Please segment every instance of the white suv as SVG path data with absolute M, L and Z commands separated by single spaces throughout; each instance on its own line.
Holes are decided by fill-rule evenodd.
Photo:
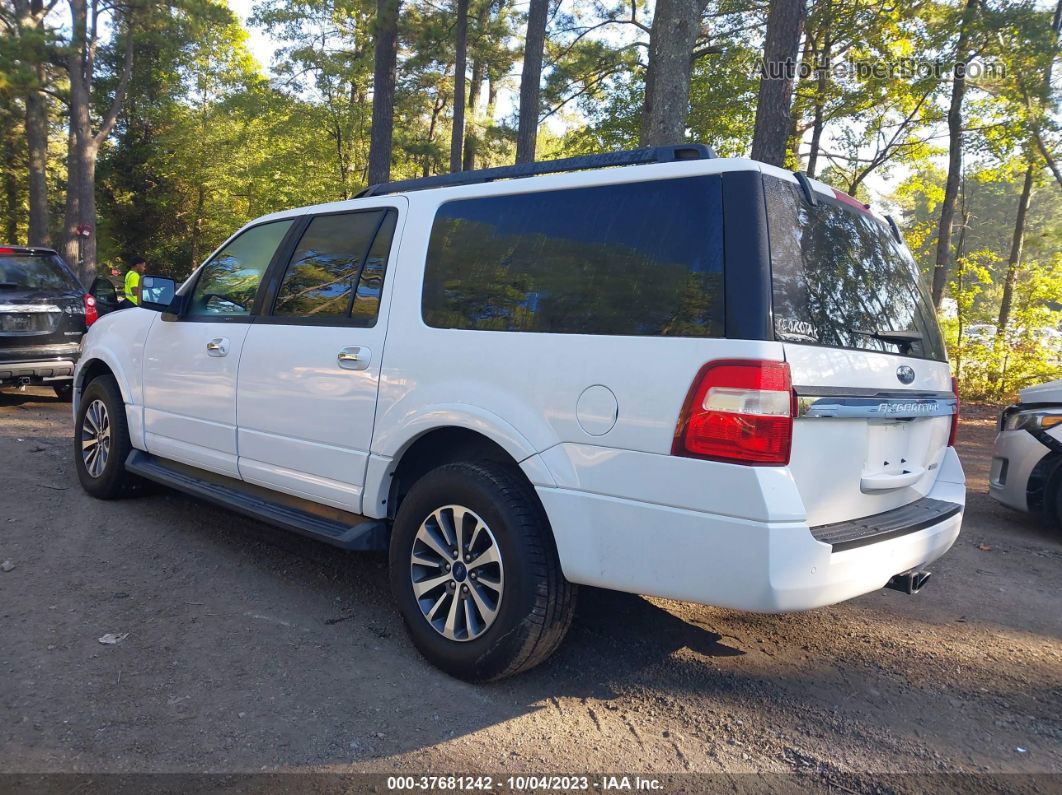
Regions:
M 746 159 L 717 159 L 707 147 L 686 145 L 502 168 L 371 187 L 353 200 L 276 213 L 255 220 L 224 243 L 177 291 L 171 280 L 145 276 L 143 308 L 105 316 L 89 331 L 76 376 L 76 461 L 81 483 L 94 497 L 116 498 L 144 477 L 351 550 L 388 549 L 393 594 L 415 644 L 430 661 L 458 677 L 486 681 L 530 668 L 557 648 L 573 615 L 576 583 L 755 611 L 791 611 L 828 605 L 887 585 L 912 592 L 925 581 L 923 566 L 947 551 L 959 532 L 965 496 L 963 471 L 952 445 L 958 405 L 935 315 L 895 224 L 821 183 Z

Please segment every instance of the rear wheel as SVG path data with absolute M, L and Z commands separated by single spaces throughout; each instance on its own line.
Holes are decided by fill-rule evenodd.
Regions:
M 53 385 L 53 389 L 58 399 L 63 402 L 71 402 L 73 393 L 73 385 L 69 382 L 65 382 L 63 383 Z
M 576 587 L 563 578 L 547 519 L 526 482 L 502 464 L 487 461 L 454 463 L 435 469 L 416 482 L 403 501 L 395 520 L 390 547 L 390 577 L 393 592 L 413 643 L 430 662 L 453 676 L 470 681 L 487 681 L 517 674 L 545 660 L 560 644 L 572 619 Z
M 120 390 L 113 376 L 105 375 L 93 380 L 83 392 L 76 417 L 74 446 L 75 464 L 79 480 L 84 490 L 93 496 L 102 499 L 113 499 L 129 492 L 138 480 L 126 472 L 124 464 L 131 449 L 124 403 Z

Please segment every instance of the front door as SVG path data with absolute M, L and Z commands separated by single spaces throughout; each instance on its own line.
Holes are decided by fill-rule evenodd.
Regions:
M 307 220 L 289 254 L 272 268 L 262 310 L 247 337 L 240 362 L 237 404 L 239 471 L 244 480 L 348 511 L 359 512 L 372 434 L 386 330 L 389 283 L 385 278 L 389 261 L 394 262 L 406 200 L 397 197 L 380 200 L 378 207 L 315 215 Z
M 230 240 L 200 269 L 191 286 L 191 296 L 187 308 L 178 320 L 161 318 L 152 324 L 148 335 L 143 375 L 145 440 L 147 451 L 155 455 L 238 478 L 236 436 L 236 385 L 241 352 L 259 302 L 259 289 L 266 271 L 296 219 L 287 219 L 255 225 Z

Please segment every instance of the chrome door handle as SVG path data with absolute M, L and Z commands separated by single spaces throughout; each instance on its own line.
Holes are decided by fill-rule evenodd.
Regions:
M 363 347 L 352 346 L 341 349 L 337 356 L 337 360 L 340 367 L 344 369 L 355 370 L 363 370 L 368 368 L 371 360 L 371 351 Z
M 215 338 L 206 344 L 208 355 L 216 357 L 222 357 L 228 354 L 229 348 L 229 340 L 226 338 Z

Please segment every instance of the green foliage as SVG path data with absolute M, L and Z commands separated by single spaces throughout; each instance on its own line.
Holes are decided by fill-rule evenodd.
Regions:
M 958 260 L 950 289 L 956 303 L 956 314 L 940 318 L 962 396 L 967 399 L 999 401 L 1013 397 L 1021 388 L 1062 377 L 1062 306 L 1059 302 L 1059 286 L 1062 282 L 1062 255 L 1046 262 L 1029 262 L 1023 269 L 1021 276 L 1023 288 L 1012 313 L 1011 326 L 1006 334 L 999 334 L 994 324 L 998 303 L 982 300 L 987 296 L 998 293 L 991 273 L 999 268 L 999 257 L 992 251 L 980 250 Z

